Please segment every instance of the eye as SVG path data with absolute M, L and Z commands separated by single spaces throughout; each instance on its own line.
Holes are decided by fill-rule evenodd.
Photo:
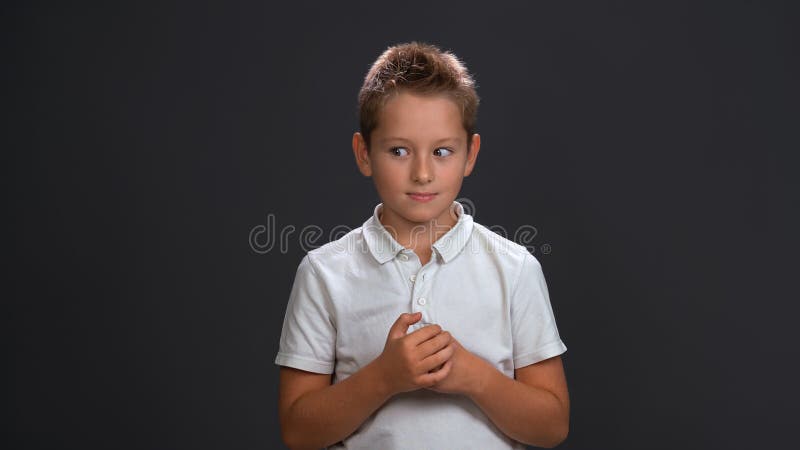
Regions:
M 392 155 L 397 156 L 404 156 L 408 154 L 408 152 L 406 148 L 400 147 L 394 147 L 389 150 Z
M 438 156 L 444 157 L 448 156 L 453 153 L 453 151 L 447 148 L 439 148 L 435 150 L 434 149 L 434 153 L 438 152 L 440 153 L 436 155 Z

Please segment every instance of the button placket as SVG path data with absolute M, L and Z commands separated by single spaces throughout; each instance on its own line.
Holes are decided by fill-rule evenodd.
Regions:
M 426 285 L 422 282 L 425 277 L 421 270 L 410 277 L 413 283 L 413 288 L 412 290 L 413 294 L 412 301 L 416 304 L 415 308 L 423 311 L 423 315 L 429 320 L 430 319 L 429 314 L 430 307 L 428 306 L 429 300 Z
M 414 281 L 418 280 L 416 275 L 412 274 L 409 278 L 411 282 L 411 307 L 414 312 L 421 312 L 422 316 L 419 325 L 420 328 L 429 322 L 429 312 L 426 306 L 427 301 L 425 297 L 420 296 L 421 286 Z
M 419 267 L 410 267 L 415 265 L 413 260 L 414 258 L 406 253 L 402 251 L 397 257 L 400 261 L 401 270 L 403 274 L 407 274 L 411 271 L 411 275 L 408 276 L 408 280 L 413 284 L 416 280 L 416 276 L 415 272 L 419 272 Z
M 438 323 L 438 307 L 433 297 L 433 289 L 432 277 L 439 271 L 441 267 L 438 260 L 434 261 L 432 260 L 430 264 L 420 267 L 415 275 L 415 281 L 412 285 L 413 296 L 411 300 L 413 309 L 419 311 L 423 311 L 423 319 L 428 323 Z
M 404 281 L 410 288 L 411 297 L 410 300 L 411 313 L 421 312 L 422 316 L 420 321 L 414 324 L 409 328 L 409 332 L 414 331 L 427 325 L 434 322 L 433 311 L 430 295 L 428 287 L 431 283 L 426 283 L 430 277 L 428 275 L 436 269 L 437 261 L 432 260 L 423 267 L 419 259 L 408 251 L 398 253 L 397 257 L 398 269 L 406 274 L 402 276 L 408 281 Z
M 421 267 L 418 260 L 413 257 L 416 255 L 409 255 L 407 251 L 403 251 L 396 256 L 400 271 L 406 274 L 410 273 L 412 274 L 403 276 L 410 282 L 411 304 L 411 312 L 422 312 L 422 319 L 417 323 L 412 325 L 410 330 L 414 330 L 423 326 L 429 322 L 428 313 L 425 307 L 428 301 L 423 295 L 420 299 L 421 286 L 419 274 Z

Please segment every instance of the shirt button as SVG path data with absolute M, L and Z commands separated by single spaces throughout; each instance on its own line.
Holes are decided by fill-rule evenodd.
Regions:
M 409 278 L 411 282 L 415 282 L 416 278 L 416 275 L 411 275 Z
M 423 297 L 422 297 L 418 299 L 418 304 L 421 305 L 425 305 L 426 303 L 426 299 Z
M 400 254 L 399 257 L 402 261 L 406 261 L 408 260 L 408 256 L 404 254 Z

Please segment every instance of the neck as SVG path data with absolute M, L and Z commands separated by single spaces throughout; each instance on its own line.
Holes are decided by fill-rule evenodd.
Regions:
M 382 210 L 378 216 L 379 221 L 384 225 L 384 227 L 397 242 L 406 248 L 414 250 L 430 250 L 432 245 L 440 238 L 446 234 L 457 223 L 458 217 L 454 218 L 448 214 L 445 223 L 441 223 L 438 218 L 426 223 L 417 223 L 400 220 L 396 220 L 389 223 L 385 220 Z

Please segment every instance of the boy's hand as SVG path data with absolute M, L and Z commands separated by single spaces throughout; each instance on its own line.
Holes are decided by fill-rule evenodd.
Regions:
M 442 393 L 457 394 L 468 395 L 478 389 L 487 368 L 492 369 L 485 360 L 470 352 L 465 348 L 454 338 L 452 338 L 454 350 L 453 356 L 448 361 L 449 367 L 449 374 L 443 379 L 427 389 Z
M 442 332 L 440 325 L 428 325 L 406 335 L 408 327 L 421 319 L 421 313 L 417 312 L 413 314 L 401 314 L 392 326 L 389 331 L 383 353 L 376 360 L 386 382 L 391 395 L 431 386 L 445 378 L 450 373 L 450 364 L 449 360 L 453 354 L 452 338 L 448 332 Z M 431 372 L 440 365 L 441 369 Z

